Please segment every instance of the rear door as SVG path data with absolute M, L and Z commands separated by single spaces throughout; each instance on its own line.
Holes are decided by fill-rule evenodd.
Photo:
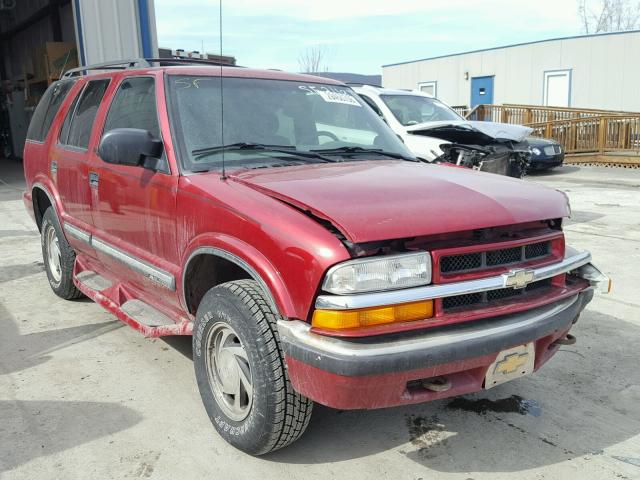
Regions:
M 95 237 L 102 245 L 99 255 L 102 262 L 120 278 L 124 279 L 140 289 L 140 298 L 144 299 L 144 293 L 165 299 L 167 290 L 175 290 L 175 267 L 178 263 L 178 250 L 176 245 L 175 216 L 178 172 L 172 173 L 165 153 L 158 171 L 138 166 L 128 166 L 105 163 L 94 150 L 91 154 L 89 174 L 95 180 L 92 186 L 93 208 L 93 221 L 96 228 Z M 156 76 L 122 76 L 111 99 L 100 136 L 119 128 L 132 128 L 148 130 L 154 137 L 163 140 L 158 115 Z
M 92 139 L 93 125 L 101 102 L 109 85 L 110 79 L 99 79 L 86 82 L 75 98 L 68 110 L 56 141 L 52 146 L 52 160 L 56 163 L 57 175 L 57 187 L 68 217 L 65 221 L 88 232 L 92 230 L 92 221 L 90 183 L 88 172 L 88 163 L 90 155 L 89 146 Z

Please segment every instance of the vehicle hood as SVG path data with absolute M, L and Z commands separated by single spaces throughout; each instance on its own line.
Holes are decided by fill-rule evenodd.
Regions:
M 407 132 L 413 134 L 430 136 L 456 143 L 483 145 L 500 141 L 513 141 L 520 142 L 533 132 L 533 129 L 524 126 L 493 122 L 468 121 L 462 120 L 455 121 L 437 122 L 427 122 L 406 127 Z
M 330 222 L 354 243 L 412 237 L 477 229 L 564 217 L 569 215 L 568 203 L 562 193 L 536 184 L 492 174 L 448 166 L 402 161 L 359 161 L 246 171 L 229 176 L 233 180 Z

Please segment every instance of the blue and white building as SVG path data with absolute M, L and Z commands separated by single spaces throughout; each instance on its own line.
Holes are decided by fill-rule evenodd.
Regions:
M 417 89 L 435 96 L 451 105 L 503 104 L 508 103 L 616 110 L 640 111 L 640 30 L 560 38 L 459 53 L 386 65 L 382 66 L 383 86 L 388 88 Z

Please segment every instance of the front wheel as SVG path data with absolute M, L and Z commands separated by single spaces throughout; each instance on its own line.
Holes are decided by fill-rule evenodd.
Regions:
M 203 297 L 197 312 L 193 336 L 194 365 L 197 382 L 205 408 L 216 430 L 228 442 L 241 450 L 254 455 L 261 455 L 288 445 L 300 437 L 308 425 L 311 415 L 313 403 L 293 390 L 287 375 L 276 329 L 276 315 L 258 284 L 251 280 L 240 280 L 226 283 L 213 288 Z

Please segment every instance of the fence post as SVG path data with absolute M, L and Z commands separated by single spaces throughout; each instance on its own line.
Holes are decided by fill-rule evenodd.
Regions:
M 570 124 L 569 137 L 567 144 L 565 148 L 565 152 L 570 151 L 575 151 L 577 148 L 577 132 L 576 123 L 570 120 Z
M 532 109 L 530 107 L 525 110 L 525 124 L 528 124 L 533 123 Z
M 501 122 L 504 123 L 508 123 L 508 117 L 506 108 L 503 104 L 503 106 L 501 106 Z
M 606 136 L 607 118 L 601 118 L 599 124 L 598 146 L 598 150 L 602 156 L 605 150 Z

